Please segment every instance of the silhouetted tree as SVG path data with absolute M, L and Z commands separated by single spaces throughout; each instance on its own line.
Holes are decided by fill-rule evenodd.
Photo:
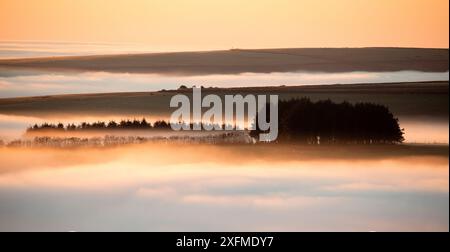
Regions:
M 69 124 L 66 126 L 66 130 L 71 131 L 75 131 L 77 128 L 78 127 L 74 124 Z
M 108 129 L 116 129 L 118 126 L 118 124 L 114 121 L 110 121 L 107 126 Z
M 170 128 L 170 124 L 164 121 L 156 121 L 153 126 L 156 129 L 168 129 Z
M 140 123 L 139 127 L 143 129 L 150 128 L 152 127 L 151 124 L 147 123 L 146 119 L 144 117 Z

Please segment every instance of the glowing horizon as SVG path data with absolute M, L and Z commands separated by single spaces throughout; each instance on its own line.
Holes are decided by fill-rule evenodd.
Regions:
M 144 45 L 156 51 L 204 50 L 238 48 L 334 47 L 410 47 L 449 48 L 449 2 L 445 0 L 395 0 L 364 1 L 348 0 L 325 0 L 320 2 L 311 0 L 294 1 L 286 0 L 273 1 L 267 0 L 257 0 L 240 1 L 236 0 L 218 1 L 196 0 L 189 1 L 177 0 L 134 0 L 128 1 L 82 0 L 78 1 L 56 0 L 0 0 L 0 41 L 46 41 Z

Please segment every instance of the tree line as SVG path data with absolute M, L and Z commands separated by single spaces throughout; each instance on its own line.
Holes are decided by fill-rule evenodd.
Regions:
M 33 126 L 27 128 L 27 132 L 31 132 L 51 130 L 60 131 L 71 131 L 94 130 L 137 130 L 141 129 L 148 130 L 155 129 L 170 130 L 171 128 L 170 122 L 162 120 L 155 121 L 153 124 L 149 122 L 144 118 L 141 120 L 124 120 L 117 122 L 113 120 L 107 123 L 99 121 L 91 123 L 87 122 L 83 122 L 79 124 L 69 124 L 65 125 L 61 123 L 55 124 L 50 123 L 36 124 Z M 203 123 L 193 123 L 177 122 L 181 125 L 187 125 L 191 130 L 195 126 L 201 126 Z M 218 127 L 218 124 L 207 123 L 202 126 Z M 222 124 L 220 128 L 230 127 L 231 125 Z
M 74 123 L 65 125 L 61 123 L 55 124 L 48 123 L 44 123 L 40 125 L 36 124 L 33 126 L 28 128 L 26 132 L 30 132 L 44 130 L 74 131 L 83 130 L 103 130 L 107 129 L 111 130 L 124 129 L 171 129 L 170 124 L 162 120 L 157 121 L 152 124 L 145 119 L 139 120 L 124 120 L 117 122 L 113 120 L 108 123 L 104 122 L 95 122 L 93 123 L 83 122 L 77 125 L 73 124 Z

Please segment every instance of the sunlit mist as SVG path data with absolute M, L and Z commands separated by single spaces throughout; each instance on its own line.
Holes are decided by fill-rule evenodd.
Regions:
M 448 230 L 448 157 L 418 154 L 414 156 L 395 154 L 378 156 L 381 152 L 361 151 L 327 149 L 328 156 L 307 147 L 279 146 L 275 149 L 270 147 L 194 146 L 150 145 L 107 149 L 58 150 L 42 149 L 0 149 L 0 214 L 1 230 L 137 230 L 158 231 L 171 230 L 224 231 L 229 230 L 252 231 L 287 231 L 316 230 L 381 231 Z M 323 156 L 319 160 L 314 155 Z

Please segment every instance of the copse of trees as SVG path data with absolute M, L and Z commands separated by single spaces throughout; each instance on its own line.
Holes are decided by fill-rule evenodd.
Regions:
M 352 104 L 347 102 L 339 103 L 335 103 L 330 100 L 326 100 L 314 102 L 307 98 L 279 101 L 279 134 L 278 141 L 294 141 L 307 144 L 387 144 L 400 143 L 404 141 L 403 132 L 399 125 L 398 119 L 392 114 L 386 106 L 369 103 L 360 103 Z M 257 129 L 251 132 L 251 136 L 257 136 L 261 131 Z

